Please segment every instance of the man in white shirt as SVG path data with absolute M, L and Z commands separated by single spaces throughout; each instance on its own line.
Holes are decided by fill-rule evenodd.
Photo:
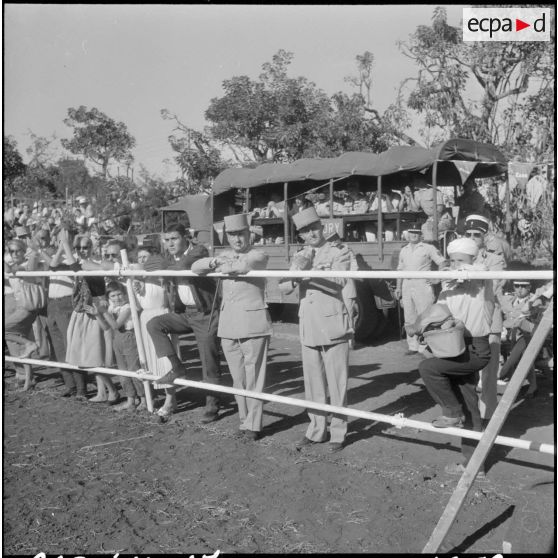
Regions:
M 175 379 L 186 377 L 186 370 L 171 341 L 169 335 L 193 331 L 195 336 L 200 356 L 203 380 L 215 384 L 221 384 L 219 345 L 217 333 L 219 319 L 220 299 L 215 279 L 207 277 L 179 278 L 171 285 L 175 287 L 170 294 L 170 301 L 173 312 L 154 317 L 147 324 L 147 329 L 152 338 L 157 358 L 167 357 L 171 364 L 171 371 L 156 381 L 162 384 L 172 384 Z M 168 226 L 163 238 L 172 263 L 168 266 L 169 270 L 189 270 L 194 262 L 209 255 L 206 247 L 200 244 L 192 245 L 187 238 L 185 226 L 179 224 Z M 218 419 L 219 398 L 216 392 L 211 391 L 206 393 L 206 406 L 201 421 L 206 424 Z
M 434 262 L 439 268 L 446 261 L 437 248 L 420 240 L 421 229 L 417 223 L 407 230 L 409 243 L 401 249 L 397 271 L 430 271 Z M 425 311 L 434 304 L 435 298 L 431 283 L 426 279 L 397 279 L 397 287 L 394 294 L 397 299 L 402 299 L 406 329 L 416 321 L 418 315 Z M 408 351 L 406 355 L 414 355 L 418 353 L 420 348 L 417 336 L 407 334 Z
M 419 372 L 429 393 L 442 410 L 442 415 L 432 421 L 433 426 L 441 428 L 450 427 L 471 427 L 476 431 L 482 431 L 482 424 L 475 387 L 478 380 L 478 372 L 484 368 L 490 359 L 489 336 L 494 306 L 491 280 L 476 280 L 464 281 L 452 280 L 438 298 L 438 304 L 446 305 L 454 318 L 462 322 L 465 328 L 464 338 L 466 349 L 461 356 L 450 358 L 428 358 L 419 363 Z M 474 241 L 469 238 L 460 238 L 450 243 L 447 248 L 451 270 L 472 269 L 487 269 L 480 265 L 472 265 L 478 253 L 478 247 Z M 472 455 L 474 447 L 470 440 L 462 439 L 462 451 L 466 464 Z M 465 469 L 462 464 L 447 466 L 446 473 L 460 473 Z

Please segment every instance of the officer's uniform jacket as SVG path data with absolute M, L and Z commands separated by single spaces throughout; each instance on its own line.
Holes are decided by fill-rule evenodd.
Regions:
M 417 243 L 414 247 L 409 243 L 402 248 L 399 255 L 399 261 L 397 270 L 402 271 L 430 271 L 432 262 L 440 266 L 445 263 L 445 259 L 437 248 L 430 244 L 425 243 L 421 241 Z
M 301 281 L 300 286 L 300 300 L 299 315 L 301 343 L 311 347 L 329 345 L 349 340 L 354 332 L 343 295 L 343 289 L 348 280 L 340 278 L 314 278 Z M 348 247 L 337 242 L 326 242 L 317 249 L 307 246 L 295 256 L 291 269 L 300 269 L 297 264 L 297 256 L 306 258 L 308 262 L 306 269 L 319 270 L 350 270 L 351 264 L 351 254 Z
M 526 334 L 529 334 L 533 332 L 538 317 L 536 312 L 533 311 L 529 304 L 531 296 L 520 298 L 514 294 L 503 294 L 498 297 L 504 317 L 503 326 L 509 330 L 508 335 L 513 339 L 517 339 Z
M 239 277 L 221 280 L 222 292 L 220 311 L 220 315 L 217 335 L 222 338 L 239 339 L 272 335 L 272 325 L 264 295 L 265 289 L 265 278 L 255 278 Z M 213 269 L 209 266 L 213 258 L 203 258 L 195 262 L 192 266 L 192 271 L 202 274 L 214 271 L 226 273 L 231 272 L 245 273 L 251 270 L 266 268 L 268 257 L 262 250 L 251 248 L 247 252 L 237 253 L 232 249 L 220 254 L 219 259 L 227 259 L 226 263 Z

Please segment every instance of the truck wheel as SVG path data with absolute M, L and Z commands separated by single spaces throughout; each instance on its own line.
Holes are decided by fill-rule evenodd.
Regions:
M 361 280 L 355 280 L 356 286 L 357 296 L 353 310 L 355 329 L 355 340 L 362 341 L 369 339 L 380 334 L 384 327 L 385 321 L 383 314 L 376 306 L 373 293 L 367 281 Z

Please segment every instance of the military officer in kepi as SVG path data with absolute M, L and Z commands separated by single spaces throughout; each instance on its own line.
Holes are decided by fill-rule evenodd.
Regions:
M 292 280 L 283 280 L 279 286 L 285 293 L 292 292 L 298 282 L 300 290 L 299 326 L 302 349 L 302 359 L 305 390 L 305 399 L 326 404 L 329 391 L 330 404 L 336 406 L 347 406 L 349 344 L 354 332 L 343 295 L 343 288 L 348 280 L 341 278 L 305 278 Z M 293 257 L 291 270 L 349 270 L 351 265 L 351 254 L 349 248 L 338 242 L 328 242 L 324 237 L 322 225 L 314 207 L 304 210 L 293 216 L 294 223 L 306 246 Z M 296 444 L 298 448 L 327 441 L 327 412 L 309 410 L 310 423 L 304 437 Z M 335 452 L 343 449 L 347 428 L 347 416 L 333 415 L 330 424 L 329 451 Z
M 221 338 L 221 343 L 233 380 L 233 387 L 262 393 L 265 388 L 267 356 L 272 330 L 272 324 L 264 298 L 265 278 L 232 277 L 222 280 L 222 297 L 217 335 Z M 232 274 L 246 273 L 251 270 L 266 269 L 268 257 L 262 250 L 253 248 L 250 244 L 250 232 L 247 214 L 238 214 L 224 217 L 224 224 L 226 235 L 231 248 L 214 258 L 203 258 L 196 261 L 191 268 L 195 273 L 204 274 L 215 271 Z M 238 406 L 240 422 L 240 434 L 251 440 L 258 440 L 262 429 L 263 401 L 256 399 L 235 395 Z

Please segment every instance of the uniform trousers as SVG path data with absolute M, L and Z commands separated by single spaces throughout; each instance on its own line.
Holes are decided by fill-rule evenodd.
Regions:
M 476 391 L 476 385 L 478 381 L 478 373 L 488 362 L 490 358 L 490 350 L 488 336 L 481 337 L 465 338 L 466 350 L 462 355 L 452 358 L 429 358 L 422 361 L 419 365 L 419 372 L 428 391 L 436 403 L 440 405 L 444 416 L 454 418 L 465 416 L 464 427 L 479 432 L 483 429 L 478 404 L 478 397 Z M 476 442 L 462 437 L 462 451 L 467 462 L 473 453 Z
M 426 280 L 422 279 L 405 279 L 402 283 L 402 301 L 404 312 L 404 319 L 405 327 L 414 324 L 419 314 L 425 311 L 433 305 L 435 301 L 434 293 L 431 285 L 427 284 Z M 419 351 L 419 343 L 416 335 L 413 336 L 407 335 L 408 350 L 415 351 Z
M 217 335 L 217 331 L 219 316 L 219 312 L 214 312 L 210 320 L 210 313 L 203 313 L 195 309 L 186 308 L 185 313 L 169 313 L 154 317 L 147 324 L 147 330 L 151 336 L 157 357 L 167 357 L 177 354 L 169 335 L 193 331 L 199 351 L 202 370 L 203 380 L 209 383 L 221 384 L 221 376 L 219 352 L 219 345 Z M 219 398 L 211 392 L 206 393 L 206 408 L 210 411 L 216 411 L 219 406 Z
M 117 364 L 117 368 L 121 370 L 132 371 L 136 371 L 141 368 L 139 356 L 134 331 L 132 330 L 123 331 L 117 330 L 114 332 L 113 345 L 113 349 Z M 137 379 L 124 376 L 120 376 L 120 380 L 122 388 L 126 397 L 144 397 L 144 389 L 141 381 Z
M 53 348 L 56 361 L 61 362 L 65 362 L 67 347 L 67 332 L 71 316 L 73 310 L 72 303 L 72 295 L 59 298 L 49 298 L 47 308 L 47 320 L 48 334 Z M 76 390 L 77 395 L 86 395 L 86 372 L 73 371 L 60 369 L 65 386 L 69 390 Z
M 265 389 L 266 375 L 267 354 L 270 341 L 270 335 L 260 337 L 236 339 L 221 338 L 221 343 L 233 381 L 233 387 L 257 392 L 261 392 Z M 262 430 L 263 400 L 234 395 L 238 406 L 240 422 L 240 430 L 247 430 L 259 432 Z
M 311 347 L 302 344 L 302 358 L 305 393 L 305 399 L 319 403 L 327 403 L 327 395 L 329 391 L 330 404 L 336 406 L 346 406 L 347 400 L 349 343 L 345 341 L 337 344 Z M 306 434 L 307 438 L 316 442 L 324 442 L 327 435 L 327 413 L 323 411 L 308 410 L 310 421 Z M 330 428 L 330 442 L 343 443 L 347 430 L 347 416 L 334 414 L 331 419 Z

